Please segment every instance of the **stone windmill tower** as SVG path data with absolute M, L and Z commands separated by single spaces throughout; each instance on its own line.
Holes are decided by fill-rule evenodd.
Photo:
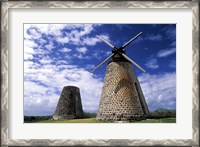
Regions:
M 83 117 L 83 112 L 81 100 L 80 91 L 78 87 L 72 86 L 65 86 L 63 89 L 59 100 L 54 114 L 53 116 L 53 120 L 57 120 L 68 119 L 80 118 Z
M 142 34 L 142 31 L 129 41 L 119 48 L 117 48 L 102 38 L 98 36 L 96 36 L 112 48 L 112 54 L 107 58 L 92 71 L 93 72 L 95 71 L 111 58 L 113 59 L 108 63 L 106 70 L 106 74 L 104 79 L 104 83 L 101 96 L 99 108 L 96 119 L 104 121 L 110 120 L 111 121 L 122 121 L 139 120 L 144 118 L 149 115 L 149 111 L 136 74 L 133 69 L 132 64 L 136 66 L 145 73 L 145 70 L 132 60 L 125 54 L 125 47 L 127 46 Z

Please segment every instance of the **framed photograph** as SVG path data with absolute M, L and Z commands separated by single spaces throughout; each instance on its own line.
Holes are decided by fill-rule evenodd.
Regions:
M 1 146 L 72 146 L 76 145 L 93 146 L 188 146 L 199 146 L 199 26 L 199 2 L 195 1 L 102 1 L 2 1 L 1 5 L 1 74 L 2 78 L 1 93 Z

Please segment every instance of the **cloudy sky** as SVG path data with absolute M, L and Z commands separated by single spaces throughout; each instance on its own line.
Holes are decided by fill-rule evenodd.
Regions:
M 83 108 L 85 112 L 97 112 L 106 69 L 106 63 L 94 73 L 91 72 L 96 66 L 111 54 L 111 48 L 95 36 L 98 35 L 111 43 L 116 47 L 120 47 L 129 40 L 140 32 L 144 33 L 130 44 L 126 49 L 126 54 L 146 70 L 146 74 L 133 65 L 141 85 L 148 106 L 151 112 L 152 111 L 158 108 L 176 109 L 176 24 L 24 24 L 24 115 L 52 115 L 54 112 L 63 87 L 70 85 L 76 86 L 80 88 Z

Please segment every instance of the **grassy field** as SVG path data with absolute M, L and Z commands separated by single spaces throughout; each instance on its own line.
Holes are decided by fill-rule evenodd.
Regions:
M 63 120 L 45 120 L 34 122 L 37 123 L 110 123 L 112 122 L 107 122 L 97 121 L 94 117 L 92 118 L 87 118 L 79 119 Z M 148 119 L 139 121 L 131 122 L 129 123 L 176 123 L 176 118 L 174 117 L 169 117 L 171 118 L 166 118 L 152 119 Z
M 79 119 L 63 120 L 50 120 L 52 119 L 52 115 L 46 116 L 24 116 L 24 122 L 27 123 L 110 123 L 112 122 L 107 122 L 97 121 L 96 118 L 97 113 L 92 113 L 84 112 L 84 118 Z M 149 114 L 148 119 L 139 121 L 131 122 L 127 122 L 130 123 L 176 123 L 176 110 L 170 110 L 162 108 L 159 108 L 152 112 L 150 112 L 150 116 Z

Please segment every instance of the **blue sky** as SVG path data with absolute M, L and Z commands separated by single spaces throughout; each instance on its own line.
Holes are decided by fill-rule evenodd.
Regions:
M 146 70 L 146 74 L 133 65 L 141 85 L 148 106 L 151 112 L 152 111 L 158 108 L 176 109 L 176 24 L 24 24 L 24 115 L 52 115 L 54 112 L 63 87 L 70 85 L 76 86 L 80 88 L 83 108 L 85 112 L 97 112 L 106 69 L 106 63 L 94 73 L 91 72 L 94 68 L 111 54 L 111 48 L 95 36 L 98 35 L 117 47 L 121 47 L 125 43 L 140 32 L 144 32 L 139 37 L 128 46 L 126 48 L 126 55 L 128 56 Z

